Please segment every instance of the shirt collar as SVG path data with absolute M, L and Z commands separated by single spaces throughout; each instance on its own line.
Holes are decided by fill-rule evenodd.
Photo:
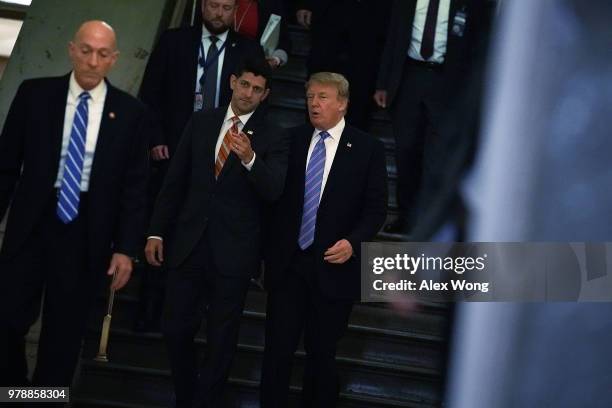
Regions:
M 97 102 L 103 99 L 107 89 L 107 86 L 105 80 L 102 80 L 97 86 L 88 91 L 90 95 L 92 102 Z M 76 100 L 78 99 L 80 95 L 84 90 L 77 82 L 73 71 L 70 76 L 69 85 L 69 92 L 70 96 Z
M 233 110 L 230 103 L 228 107 L 225 117 L 224 122 L 231 120 L 236 115 Z M 245 125 L 252 115 L 253 115 L 254 111 L 251 112 L 243 115 L 238 116 L 242 125 Z
M 208 30 L 203 23 L 202 26 L 202 40 L 207 39 L 212 36 L 213 36 L 213 34 L 208 31 Z M 223 33 L 214 35 L 216 37 L 223 43 L 226 41 L 229 31 L 229 29 Z
M 339 140 L 346 125 L 344 117 L 343 117 L 335 126 L 329 129 L 327 129 L 327 133 L 329 133 L 329 137 L 333 140 Z M 318 137 L 321 132 L 323 132 L 323 130 L 315 128 L 315 130 L 313 134 L 313 138 Z

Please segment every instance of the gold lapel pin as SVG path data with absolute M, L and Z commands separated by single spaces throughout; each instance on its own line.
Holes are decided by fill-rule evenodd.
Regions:
M 115 119 L 116 117 L 115 113 L 114 112 L 110 112 L 109 114 L 109 118 L 111 119 Z

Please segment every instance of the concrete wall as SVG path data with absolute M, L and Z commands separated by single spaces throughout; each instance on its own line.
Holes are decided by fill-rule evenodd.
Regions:
M 117 34 L 120 57 L 109 78 L 113 84 L 133 94 L 137 93 L 141 81 L 142 73 L 158 32 L 164 28 L 173 10 L 176 0 L 33 0 L 7 66 L 0 81 L 0 127 L 2 127 L 9 107 L 18 86 L 23 79 L 35 77 L 61 75 L 66 73 L 71 69 L 67 53 L 67 45 L 81 22 L 91 19 L 103 19 L 113 26 Z
M 1 79 L 5 68 L 8 61 L 8 58 L 4 57 L 0 57 L 0 79 Z

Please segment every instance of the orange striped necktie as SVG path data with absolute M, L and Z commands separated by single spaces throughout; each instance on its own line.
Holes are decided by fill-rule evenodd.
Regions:
M 231 118 L 233 123 L 226 133 L 224 137 L 215 162 L 215 178 L 219 178 L 218 177 L 231 151 L 230 147 L 231 143 L 231 133 L 238 134 L 239 131 L 237 125 L 240 121 L 237 115 Z

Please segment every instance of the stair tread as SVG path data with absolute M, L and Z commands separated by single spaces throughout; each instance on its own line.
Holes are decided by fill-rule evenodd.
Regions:
M 75 396 L 80 397 L 87 395 L 91 398 L 93 393 L 101 393 L 97 386 L 92 389 L 86 389 L 88 385 L 92 388 L 88 383 L 101 376 L 109 377 L 113 382 L 120 381 L 114 389 L 118 392 L 123 391 L 131 394 L 129 395 L 121 394 L 122 400 L 126 403 L 138 403 L 137 398 L 143 397 L 142 392 L 147 392 L 149 397 L 161 402 L 168 402 L 172 397 L 171 375 L 169 370 L 134 367 L 111 363 L 100 363 L 84 360 L 81 364 L 81 369 L 86 375 L 81 378 L 81 382 L 77 384 Z M 426 398 L 417 394 L 411 395 L 410 398 L 385 397 L 376 394 L 375 387 L 356 387 L 349 392 L 341 392 L 340 399 L 346 401 L 351 401 L 366 404 L 374 404 L 388 407 L 403 406 L 407 403 L 425 403 L 435 406 L 439 401 Z M 230 377 L 227 382 L 230 388 L 238 386 L 252 389 L 256 393 L 259 385 L 258 381 L 246 380 L 246 379 Z M 302 388 L 298 386 L 291 386 L 292 393 L 299 393 Z M 140 390 L 132 386 L 135 383 L 141 384 Z M 105 397 L 110 397 L 109 393 L 104 393 Z M 165 390 L 160 387 L 166 386 Z
M 437 313 L 416 313 L 406 317 L 400 316 L 390 309 L 362 304 L 355 304 L 349 322 L 349 331 L 368 332 L 393 337 L 435 342 L 443 342 L 443 335 L 446 318 Z M 250 290 L 245 303 L 244 316 L 264 320 L 265 316 L 265 292 Z M 122 303 L 128 303 L 134 305 L 139 301 L 134 294 L 128 294 L 118 293 L 115 298 L 115 304 Z M 425 330 L 424 327 L 435 329 L 434 333 Z M 421 330 L 413 328 L 414 326 L 421 327 Z M 100 300 L 104 300 L 106 296 L 102 296 Z M 136 286 L 132 282 L 132 287 Z
M 434 368 L 430 366 L 422 365 L 415 362 L 411 363 L 396 361 L 389 359 L 380 359 L 366 358 L 353 356 L 340 352 L 336 359 L 340 365 L 356 368 L 383 370 L 390 373 L 401 373 L 409 375 L 421 375 L 434 378 L 440 376 L 440 372 L 439 368 Z M 110 338 L 114 344 L 123 344 L 122 342 L 129 341 L 141 343 L 146 342 L 154 342 L 163 343 L 163 337 L 161 333 L 140 333 L 124 328 L 116 328 L 112 327 L 110 331 Z M 238 343 L 237 347 L 239 352 L 246 352 L 263 354 L 264 348 L 263 343 L 255 344 L 242 341 Z M 99 338 L 99 327 L 89 327 L 86 339 L 93 341 L 90 355 L 93 357 L 97 349 L 97 342 Z M 196 337 L 195 342 L 202 347 L 206 343 L 205 336 L 201 335 Z M 300 359 L 304 359 L 305 353 L 301 347 L 296 353 L 296 357 Z M 439 362 L 432 362 L 431 365 L 439 365 Z

